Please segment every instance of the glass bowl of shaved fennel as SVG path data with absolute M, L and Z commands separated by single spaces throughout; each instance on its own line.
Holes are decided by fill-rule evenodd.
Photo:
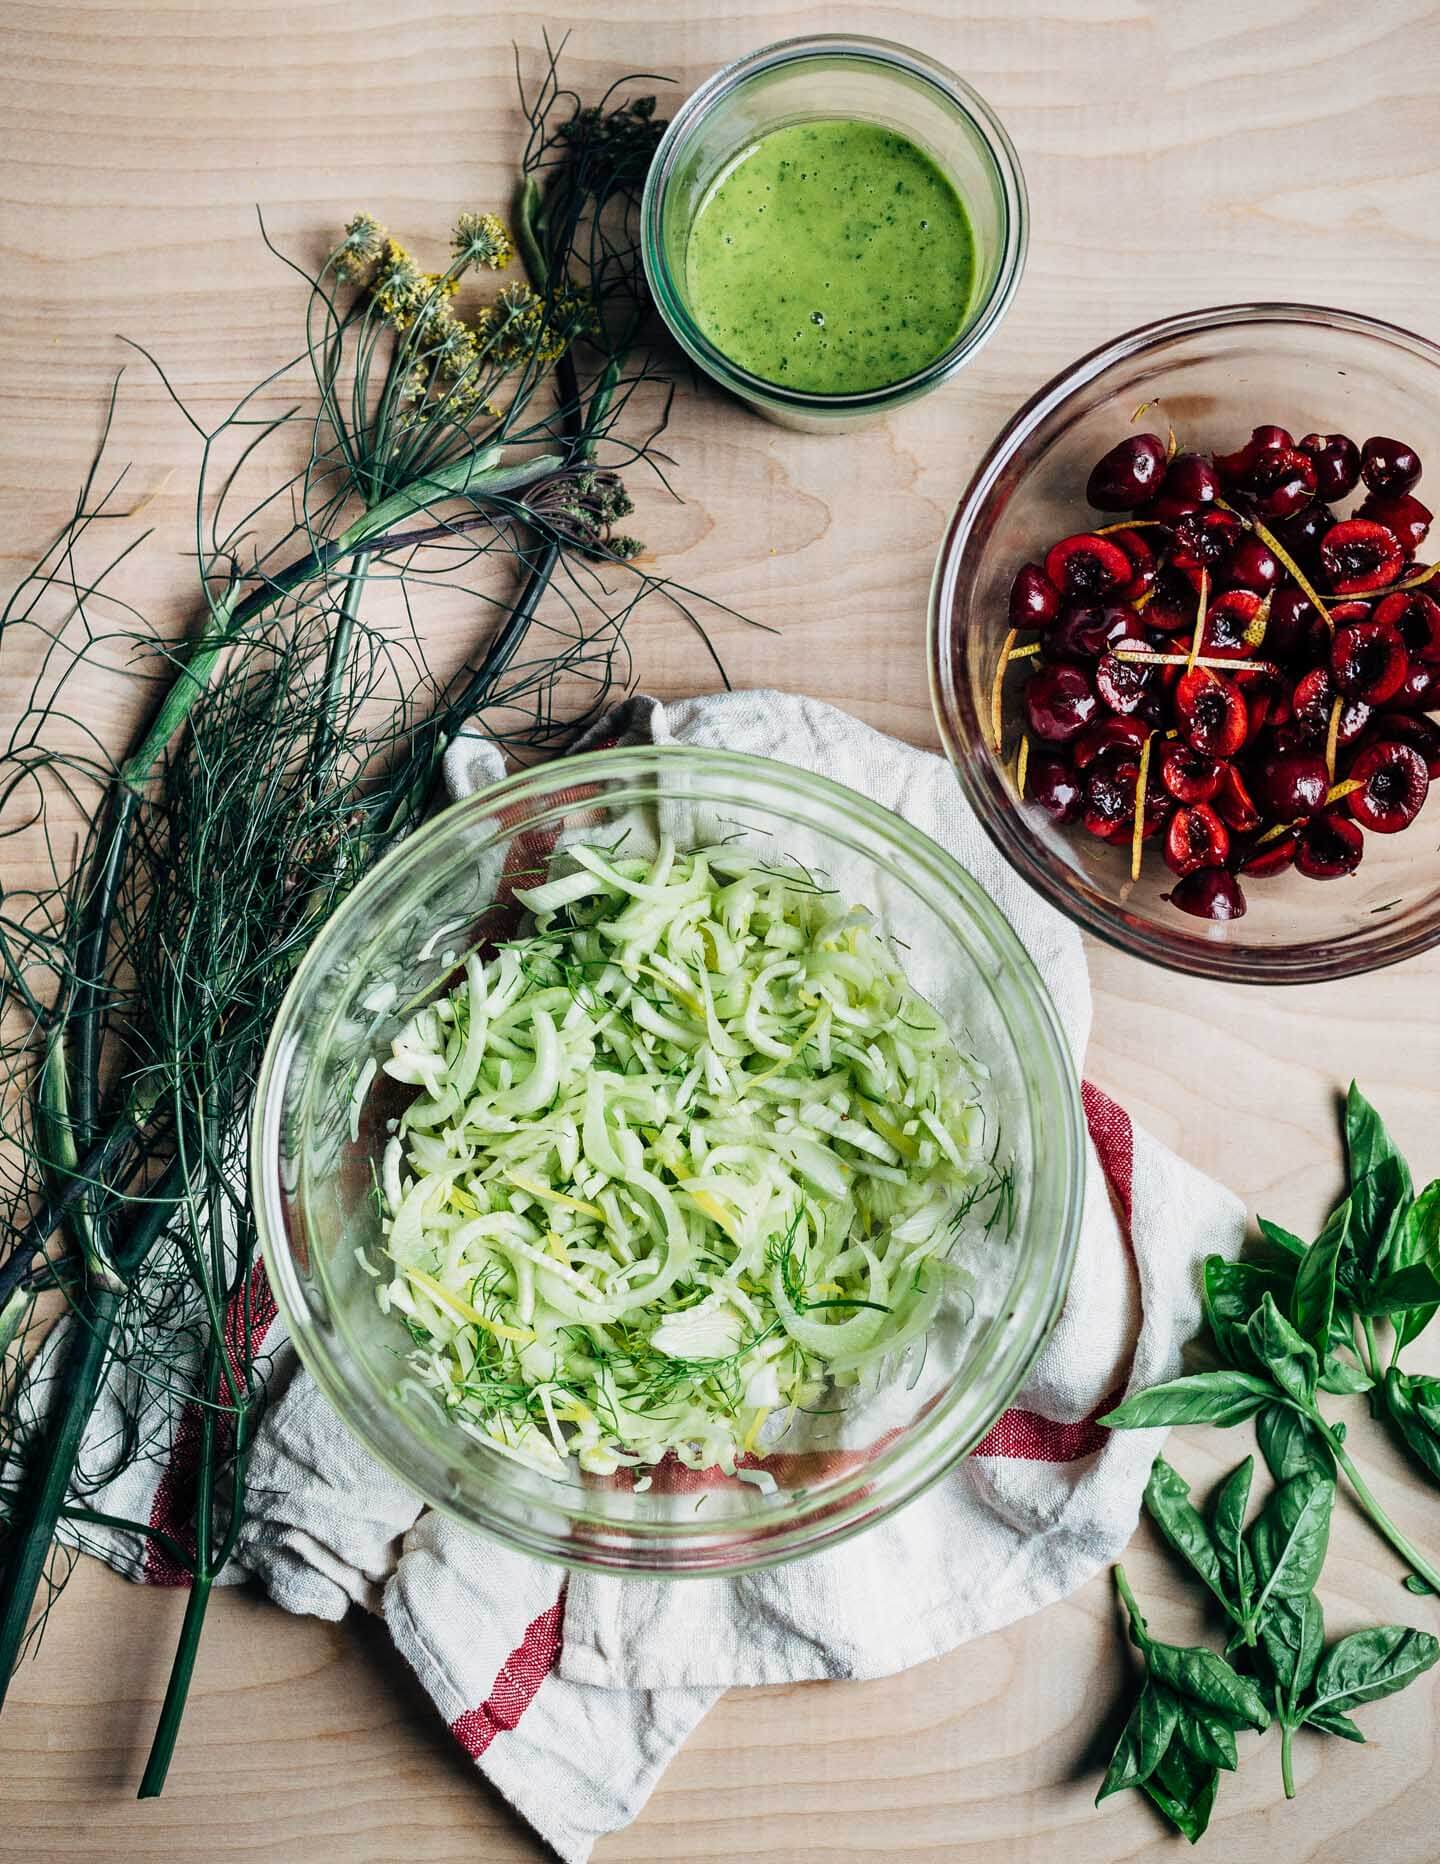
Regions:
M 811 773 L 753 756 L 674 746 L 603 750 L 520 774 L 443 812 L 374 870 L 325 926 L 299 968 L 274 1030 L 257 1089 L 251 1176 L 268 1273 L 302 1359 L 352 1434 L 429 1503 L 521 1550 L 588 1570 L 712 1575 L 768 1565 L 831 1545 L 900 1508 L 977 1447 L 1021 1383 L 1061 1305 L 1076 1244 L 1084 1180 L 1083 1126 L 1075 1074 L 1051 1003 L 1018 939 L 972 878 L 932 840 L 877 804 Z

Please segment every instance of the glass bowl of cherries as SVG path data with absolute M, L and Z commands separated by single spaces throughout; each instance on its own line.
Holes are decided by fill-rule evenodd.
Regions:
M 1314 306 L 1217 307 L 1143 327 L 1088 355 L 1034 396 L 996 440 L 957 508 L 941 549 L 931 596 L 930 661 L 936 720 L 967 797 L 995 842 L 1032 884 L 1090 931 L 1135 954 L 1183 971 L 1247 982 L 1309 982 L 1367 971 L 1440 942 L 1440 574 L 1423 474 L 1427 458 L 1440 496 L 1440 346 L 1377 320 Z

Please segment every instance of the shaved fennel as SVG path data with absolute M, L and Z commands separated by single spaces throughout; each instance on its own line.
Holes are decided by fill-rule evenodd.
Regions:
M 544 884 L 516 893 L 535 929 L 484 960 L 472 951 L 457 989 L 418 1011 L 395 1038 L 385 1071 L 417 1090 L 387 1147 L 379 1175 L 387 1271 L 378 1299 L 410 1329 L 409 1371 L 464 1428 L 519 1460 L 558 1475 L 571 1457 L 594 1474 L 649 1467 L 671 1453 L 686 1465 L 735 1471 L 739 1459 L 772 1446 L 795 1414 L 831 1391 L 875 1378 L 926 1333 L 958 1268 L 951 1260 L 960 1224 L 992 1175 L 978 1065 L 962 1056 L 938 1014 L 913 990 L 869 912 L 844 905 L 805 872 L 769 867 L 745 847 L 715 846 L 685 854 L 665 840 L 652 860 L 584 844 L 567 847 Z

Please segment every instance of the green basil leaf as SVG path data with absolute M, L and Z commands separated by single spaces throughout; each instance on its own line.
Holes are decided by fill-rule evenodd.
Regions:
M 1096 1798 L 1096 1805 L 1112 1794 L 1138 1786 L 1152 1773 L 1170 1743 L 1180 1712 L 1180 1703 L 1174 1692 L 1164 1686 L 1147 1681 L 1125 1725 Z
M 1234 1772 L 1239 1764 L 1234 1731 L 1222 1718 L 1195 1705 L 1187 1704 L 1177 1723 L 1175 1736 L 1202 1765 Z
M 1288 1322 L 1277 1306 L 1272 1293 L 1267 1291 L 1247 1324 L 1246 1331 L 1253 1351 L 1264 1364 L 1282 1390 L 1302 1403 L 1311 1402 L 1315 1392 L 1319 1368 L 1315 1349 Z
M 1412 1192 L 1408 1169 L 1378 1113 L 1352 1081 L 1348 1092 L 1345 1113 L 1345 1137 L 1351 1188 L 1387 1161 L 1397 1163 L 1401 1169 L 1406 1195 Z
M 1315 1678 L 1313 1702 L 1309 1711 L 1343 1712 L 1399 1691 L 1435 1664 L 1440 1655 L 1440 1641 L 1429 1634 L 1408 1627 L 1380 1626 L 1353 1634 L 1337 1642 L 1326 1653 Z
M 1260 1587 L 1256 1610 L 1262 1618 L 1270 1598 L 1297 1598 L 1314 1590 L 1326 1553 L 1335 1486 L 1330 1478 L 1304 1471 L 1283 1483 L 1269 1499 L 1250 1535 L 1251 1553 Z
M 1309 1690 L 1320 1662 L 1324 1643 L 1324 1613 L 1313 1591 L 1299 1598 L 1272 1597 L 1260 1627 L 1260 1646 L 1275 1682 L 1278 1713 L 1285 1719 L 1294 1721 L 1303 1696 Z
M 1384 1159 L 1352 1186 L 1349 1199 L 1350 1209 L 1349 1234 L 1356 1274 L 1353 1283 L 1357 1288 L 1375 1280 L 1391 1267 L 1391 1259 L 1402 1235 L 1413 1196 L 1408 1169 L 1398 1156 Z
M 1347 1299 L 1358 1278 L 1357 1258 L 1352 1231 L 1353 1215 L 1351 1199 L 1348 1195 L 1330 1211 L 1312 1247 L 1328 1252 L 1332 1246 L 1336 1245 L 1337 1279 L 1337 1291 L 1342 1300 Z
M 1422 1262 L 1440 1274 L 1440 1180 L 1435 1180 L 1417 1196 L 1407 1211 L 1404 1226 L 1392 1252 L 1392 1261 L 1398 1269 Z M 1425 1304 L 1418 1306 L 1395 1322 L 1398 1347 L 1402 1348 L 1415 1338 L 1430 1322 L 1437 1310 L 1436 1305 Z
M 1330 1447 L 1314 1425 L 1288 1405 L 1274 1404 L 1257 1417 L 1256 1430 L 1259 1447 L 1274 1480 L 1281 1484 L 1302 1473 L 1310 1473 L 1331 1481 L 1335 1480 L 1335 1462 Z
M 1435 1479 L 1440 1480 L 1440 1438 L 1417 1407 L 1413 1387 L 1421 1381 L 1415 1380 L 1396 1367 L 1391 1367 L 1386 1376 L 1383 1390 L 1386 1416 L 1399 1433 L 1407 1449 Z
M 1418 1573 L 1410 1573 L 1402 1582 L 1406 1590 L 1416 1595 L 1423 1596 L 1434 1596 L 1435 1588 Z
M 1307 1714 L 1303 1725 L 1361 1744 L 1365 1743 L 1366 1737 L 1356 1724 L 1341 1712 L 1334 1710 L 1320 1709 Z
M 1228 1425 L 1244 1421 L 1276 1396 L 1272 1382 L 1231 1369 L 1188 1376 L 1135 1394 L 1098 1421 L 1112 1429 L 1156 1427 L 1204 1423 Z
M 1247 1456 L 1216 1491 L 1211 1510 L 1211 1527 L 1224 1575 L 1244 1615 L 1252 1595 L 1254 1578 L 1245 1537 L 1245 1521 L 1254 1469 L 1254 1456 Z
M 1368 1392 L 1374 1383 L 1357 1362 L 1358 1352 L 1355 1342 L 1355 1320 L 1349 1296 L 1340 1297 L 1339 1290 L 1332 1314 L 1330 1330 L 1321 1359 L 1321 1368 L 1318 1383 L 1320 1389 L 1338 1393 Z
M 1257 1217 L 1257 1224 L 1263 1236 L 1285 1255 L 1298 1259 L 1307 1253 L 1308 1245 L 1300 1238 L 1293 1233 L 1263 1218 Z
M 1327 1242 L 1317 1241 L 1301 1261 L 1296 1276 L 1290 1306 L 1291 1319 L 1296 1330 L 1311 1343 L 1317 1353 L 1323 1355 L 1329 1348 L 1336 1295 L 1337 1265 L 1343 1237 L 1338 1233 Z
M 1407 1384 L 1409 1393 L 1418 1415 L 1432 1432 L 1440 1434 L 1440 1379 L 1428 1375 L 1412 1374 L 1407 1376 Z
M 1168 1821 L 1193 1844 L 1202 1836 L 1209 1822 L 1218 1783 L 1218 1771 L 1197 1760 L 1184 1745 L 1173 1741 L 1158 1765 L 1141 1789 Z
M 1332 1352 L 1325 1356 L 1317 1383 L 1319 1389 L 1331 1394 L 1346 1395 L 1363 1393 L 1372 1389 L 1375 1383 L 1354 1361 Z
M 1153 1643 L 1146 1652 L 1151 1675 L 1173 1688 L 1180 1695 L 1215 1710 L 1234 1726 L 1249 1726 L 1263 1731 L 1269 1725 L 1270 1714 L 1262 1696 L 1251 1681 L 1240 1674 L 1218 1654 L 1203 1647 L 1182 1647 Z
M 1190 1566 L 1229 1613 L 1233 1609 L 1226 1593 L 1220 1556 L 1207 1524 L 1191 1501 L 1189 1483 L 1162 1457 L 1156 1457 L 1144 1496 L 1145 1507 L 1168 1543 Z
M 1256 1374 L 1265 1370 L 1254 1354 L 1246 1334 L 1246 1324 L 1268 1290 L 1288 1305 L 1294 1274 L 1288 1269 L 1271 1269 L 1247 1262 L 1231 1262 L 1217 1254 L 1206 1259 L 1202 1275 L 1202 1299 L 1206 1320 L 1219 1356 L 1228 1364 Z
M 1416 1307 L 1429 1307 L 1432 1312 L 1440 1305 L 1440 1281 L 1428 1264 L 1417 1262 L 1391 1271 L 1377 1279 L 1357 1304 L 1359 1313 L 1373 1317 L 1394 1314 Z

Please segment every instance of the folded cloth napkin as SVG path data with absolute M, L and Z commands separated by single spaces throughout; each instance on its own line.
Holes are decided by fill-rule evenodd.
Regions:
M 255 1574 L 286 1609 L 337 1619 L 354 1603 L 379 1612 L 461 1745 L 518 1811 L 571 1864 L 636 1815 L 674 1751 L 727 1686 L 885 1675 L 941 1654 L 1070 1594 L 1120 1553 L 1134 1529 L 1146 1476 L 1163 1432 L 1107 1433 L 1096 1420 L 1125 1393 L 1174 1375 L 1199 1318 L 1198 1270 L 1206 1254 L 1237 1252 L 1245 1225 L 1242 1205 L 1134 1126 L 1121 1108 L 1087 1083 L 1083 1093 L 1091 1150 L 1080 1246 L 1064 1311 L 1018 1398 L 969 1459 L 905 1510 L 829 1552 L 746 1577 L 675 1582 L 570 1575 L 503 1548 L 429 1510 L 350 1439 L 295 1358 L 277 1319 L 267 1336 L 272 1396 L 251 1461 L 251 1506 L 231 1577 Z M 839 711 L 795 695 L 752 691 L 664 706 L 641 696 L 614 711 L 587 743 L 679 743 L 760 753 L 833 777 L 901 814 L 957 856 L 1006 915 L 1044 978 L 1076 1057 L 1083 1055 L 1090 1024 L 1090 992 L 1078 933 L 1020 880 L 991 847 L 942 760 L 882 736 Z M 182 1584 L 163 1541 L 184 1536 L 184 1420 L 168 1459 L 133 1466 L 97 1508 L 149 1521 L 156 1539 L 91 1531 L 88 1543 L 136 1579 Z M 452 747 L 446 774 L 456 796 L 487 786 L 503 772 L 495 747 L 477 734 Z M 268 1291 L 257 1282 L 251 1308 L 265 1316 Z

